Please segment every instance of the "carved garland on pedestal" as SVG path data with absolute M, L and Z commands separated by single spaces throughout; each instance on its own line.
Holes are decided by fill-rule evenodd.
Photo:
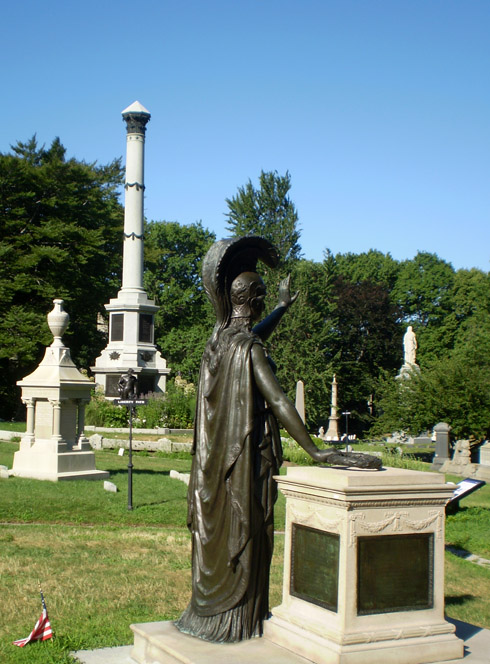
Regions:
M 349 519 L 349 546 L 354 546 L 356 538 L 362 531 L 373 534 L 377 534 L 391 526 L 393 532 L 400 532 L 408 530 L 413 531 L 422 531 L 436 523 L 435 533 L 438 540 L 442 539 L 443 519 L 442 511 L 436 510 L 430 510 L 427 518 L 419 520 L 413 520 L 408 518 L 408 512 L 403 512 L 385 513 L 385 519 L 374 522 L 369 522 L 365 521 L 365 514 L 351 515 Z
M 296 509 L 291 506 L 288 509 L 291 520 L 302 525 L 306 525 L 313 528 L 322 529 L 328 532 L 340 533 L 341 525 L 343 521 L 343 517 L 340 514 L 338 519 L 331 520 L 324 517 L 320 511 L 311 509 L 307 510 L 302 510 Z

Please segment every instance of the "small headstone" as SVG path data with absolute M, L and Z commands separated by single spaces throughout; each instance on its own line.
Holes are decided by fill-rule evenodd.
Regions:
M 89 437 L 89 442 L 92 449 L 98 449 L 98 450 L 102 449 L 103 445 L 103 438 L 101 435 L 97 434 L 93 434 L 93 435 Z
M 118 454 L 119 456 L 123 456 L 124 454 L 124 448 L 120 448 L 118 452 Z
M 175 470 L 170 470 L 170 477 L 174 479 L 177 479 L 184 482 L 187 485 L 189 485 L 190 475 L 190 473 L 181 473 Z
M 3 466 L 1 467 L 0 468 L 0 478 L 3 479 L 8 479 L 9 477 L 9 473 L 8 469 L 4 466 Z
M 104 481 L 104 490 L 115 493 L 117 492 L 117 486 L 113 483 L 109 481 Z
M 159 451 L 170 452 L 172 451 L 172 442 L 167 438 L 161 438 L 157 440 L 158 446 Z

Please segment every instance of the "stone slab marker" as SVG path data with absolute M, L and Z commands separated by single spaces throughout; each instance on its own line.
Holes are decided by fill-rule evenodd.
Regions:
M 304 389 L 304 385 L 303 381 L 299 380 L 296 385 L 296 390 L 295 407 L 304 424 L 305 420 L 305 404 Z
M 450 434 L 451 428 L 448 423 L 441 422 L 434 427 L 434 432 L 436 444 L 435 453 L 431 467 L 434 470 L 440 470 L 446 461 L 450 459 Z

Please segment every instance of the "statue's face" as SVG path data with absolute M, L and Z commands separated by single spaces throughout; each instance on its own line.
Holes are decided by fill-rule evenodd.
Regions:
M 250 300 L 250 307 L 252 319 L 255 321 L 260 319 L 264 311 L 265 306 L 266 288 L 264 283 L 259 276 L 258 279 L 255 283 L 255 293 L 256 294 L 252 295 L 252 286 L 250 290 L 251 295 Z
M 235 317 L 239 314 L 244 317 L 251 317 L 254 321 L 259 319 L 263 312 L 265 305 L 266 287 L 260 276 L 254 272 L 243 272 L 233 282 L 231 289 L 231 300 Z

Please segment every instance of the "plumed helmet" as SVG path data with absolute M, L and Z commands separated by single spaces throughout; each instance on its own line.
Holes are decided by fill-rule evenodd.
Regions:
M 260 260 L 270 267 L 276 267 L 279 261 L 277 251 L 270 241 L 258 236 L 244 236 L 246 237 L 229 238 L 221 240 L 212 245 L 204 258 L 202 270 L 202 278 L 205 291 L 213 306 L 217 318 L 215 330 L 224 328 L 230 319 L 231 311 L 230 288 L 234 279 L 243 272 L 256 272 L 257 262 Z

